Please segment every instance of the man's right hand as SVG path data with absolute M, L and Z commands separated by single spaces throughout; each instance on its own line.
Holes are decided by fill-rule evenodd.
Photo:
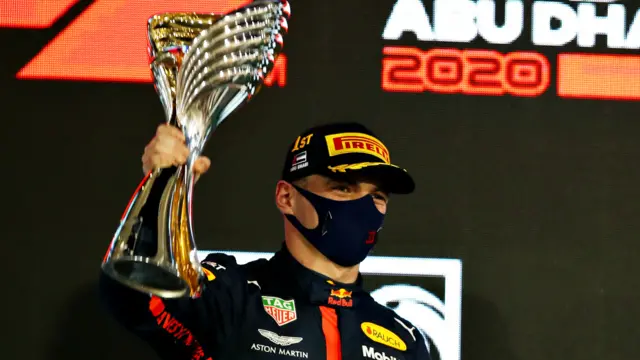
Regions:
M 144 153 L 142 157 L 143 171 L 146 174 L 153 169 L 162 168 L 166 168 L 185 164 L 189 153 L 189 151 L 185 143 L 185 138 L 182 132 L 176 127 L 166 124 L 162 124 L 157 129 L 155 136 L 144 149 Z M 197 177 L 206 172 L 210 166 L 210 159 L 204 156 L 201 156 L 195 161 L 193 170 Z

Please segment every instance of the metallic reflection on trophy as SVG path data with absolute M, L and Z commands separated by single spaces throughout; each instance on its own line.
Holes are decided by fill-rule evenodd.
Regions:
M 166 298 L 198 296 L 202 282 L 202 271 L 197 257 L 192 224 L 192 198 L 194 183 L 193 164 L 200 154 L 211 133 L 233 112 L 255 95 L 270 71 L 283 45 L 282 36 L 287 30 L 287 18 L 291 14 L 287 1 L 257 1 L 226 15 L 183 13 L 170 13 L 153 16 L 148 23 L 150 61 L 156 89 L 163 104 L 168 122 L 183 130 L 190 153 L 186 165 L 163 170 L 157 169 L 146 176 L 134 194 L 123 216 L 102 264 L 102 270 L 116 280 L 131 288 Z

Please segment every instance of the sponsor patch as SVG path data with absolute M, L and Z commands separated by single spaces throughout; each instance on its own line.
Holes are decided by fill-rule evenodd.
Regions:
M 330 290 L 330 295 L 328 298 L 328 304 L 333 305 L 344 307 L 353 307 L 352 291 L 348 291 L 342 288 L 338 290 Z
M 296 320 L 297 316 L 294 300 L 284 300 L 280 298 L 267 296 L 262 296 L 263 306 L 265 310 L 276 322 L 279 326 L 283 326 Z
M 283 346 L 290 346 L 290 345 L 299 343 L 304 339 L 301 337 L 294 337 L 282 336 L 270 331 L 262 329 L 258 329 L 259 333 L 264 337 L 268 339 L 272 342 L 278 345 Z
M 372 340 L 379 343 L 402 351 L 406 351 L 407 347 L 403 340 L 397 335 L 381 326 L 369 322 L 365 322 L 361 324 L 361 328 L 365 335 Z
M 296 350 L 286 349 L 280 348 L 276 346 L 269 346 L 262 344 L 253 343 L 250 350 L 271 354 L 278 355 L 279 359 L 283 356 L 290 356 L 288 357 L 307 359 L 309 358 L 309 354 L 307 352 Z
M 373 347 L 369 347 L 364 345 L 362 347 L 363 357 L 369 358 L 377 360 L 397 360 L 397 358 L 393 356 L 387 356 L 385 352 L 380 352 L 376 351 Z
M 376 138 L 362 133 L 338 133 L 340 134 L 326 135 L 326 140 L 330 156 L 336 156 L 351 153 L 362 153 L 375 156 L 383 161 L 387 164 L 390 164 L 390 158 L 388 150 L 382 142 Z

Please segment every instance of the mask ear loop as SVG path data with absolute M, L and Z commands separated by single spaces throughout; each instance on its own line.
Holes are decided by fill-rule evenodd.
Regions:
M 318 209 L 318 207 L 310 197 L 315 196 L 317 200 L 321 203 L 323 198 L 320 196 L 314 194 L 309 191 L 298 186 L 292 183 L 290 183 L 302 197 L 304 197 L 311 205 L 316 213 L 318 220 L 318 225 L 314 228 L 308 228 L 301 223 L 295 215 L 286 215 L 290 222 L 304 235 L 305 231 L 313 232 L 317 231 L 321 226 L 323 227 L 321 235 L 322 237 L 326 234 L 328 230 L 326 229 L 327 219 L 330 221 L 332 217 L 330 210 L 321 204 L 319 205 L 325 209 Z M 326 215 L 320 215 L 321 212 Z

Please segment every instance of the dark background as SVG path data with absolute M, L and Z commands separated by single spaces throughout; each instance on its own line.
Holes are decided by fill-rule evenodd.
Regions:
M 213 162 L 211 172 L 200 181 L 196 190 L 195 221 L 199 249 L 228 248 L 251 251 L 274 251 L 280 246 L 282 221 L 273 204 L 273 192 L 288 144 L 305 128 L 313 124 L 343 120 L 359 120 L 377 132 L 391 150 L 394 162 L 410 169 L 418 185 L 414 195 L 393 199 L 377 255 L 460 258 L 463 262 L 462 358 L 479 360 L 598 359 L 633 359 L 640 349 L 638 260 L 640 158 L 638 102 L 557 99 L 553 82 L 548 92 L 537 98 L 385 93 L 380 90 L 381 34 L 394 0 L 311 1 L 292 1 L 291 33 L 285 41 L 289 63 L 286 88 L 267 88 L 216 131 L 205 152 Z M 0 94 L 3 122 L 1 145 L 4 161 L 3 272 L 11 285 L 3 293 L 4 340 L 0 358 L 28 360 L 66 360 L 74 357 L 125 360 L 154 358 L 149 348 L 115 324 L 98 306 L 95 287 L 101 260 L 125 205 L 142 176 L 140 158 L 144 147 L 165 115 L 151 84 L 137 84 L 15 80 L 15 73 L 92 1 L 82 1 L 48 30 L 0 29 L 4 50 L 0 70 Z M 526 37 L 508 47 L 490 47 L 503 51 L 533 49 Z M 555 65 L 556 48 L 537 48 Z M 606 52 L 603 39 L 598 39 L 599 47 L 589 51 Z M 479 40 L 469 47 L 490 48 Z M 447 44 L 414 43 L 423 48 Z M 399 43 L 414 44 L 409 35 Z M 580 50 L 570 45 L 562 51 Z M 637 5 L 625 1 L 634 12 Z

